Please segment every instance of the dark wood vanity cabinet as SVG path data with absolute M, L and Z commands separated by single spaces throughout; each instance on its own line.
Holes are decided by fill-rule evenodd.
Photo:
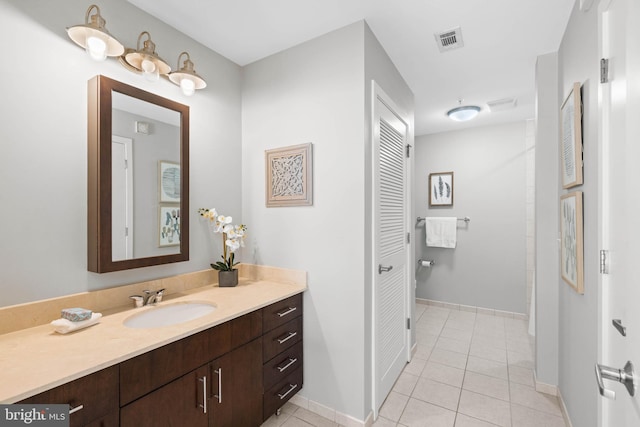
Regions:
M 68 403 L 73 407 L 83 405 L 82 409 L 70 415 L 71 426 L 104 427 L 159 427 L 163 426 L 216 427 L 257 427 L 286 403 L 302 386 L 302 295 L 300 294 L 125 361 L 111 367 L 63 385 L 25 400 L 19 403 Z
M 261 420 L 262 408 L 262 389 L 259 381 L 262 343 L 262 311 L 258 310 L 218 326 L 149 352 L 122 363 L 120 373 L 120 393 L 121 409 L 120 418 L 122 427 L 157 426 L 258 426 L 253 420 Z
M 302 293 L 273 304 L 263 309 L 263 385 L 264 389 L 263 402 L 263 420 L 266 420 L 279 409 L 294 395 L 302 388 L 303 382 L 302 318 L 303 312 Z
M 68 404 L 70 408 L 70 427 L 86 426 L 105 427 L 118 427 L 118 389 L 119 369 L 116 365 L 75 380 L 18 402 L 22 404 Z
M 262 382 L 260 381 L 262 372 L 262 338 L 260 337 L 227 354 L 210 364 L 211 392 L 211 397 L 209 409 L 209 426 L 216 427 L 249 427 L 260 426 L 262 422 Z

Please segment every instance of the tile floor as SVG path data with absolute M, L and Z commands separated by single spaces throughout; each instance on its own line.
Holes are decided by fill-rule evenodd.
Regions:
M 416 317 L 417 351 L 411 363 L 407 365 L 381 409 L 379 418 L 373 426 L 384 427 L 422 426 L 435 427 L 565 427 L 557 397 L 535 392 L 533 376 L 533 340 L 527 333 L 528 323 L 521 320 L 417 304 Z M 310 427 L 338 426 L 339 425 L 312 412 L 288 403 L 279 417 L 272 417 L 262 426 L 269 427 Z

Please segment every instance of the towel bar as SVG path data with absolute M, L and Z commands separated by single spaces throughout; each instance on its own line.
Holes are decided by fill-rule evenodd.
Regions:
M 468 217 L 461 218 L 457 218 L 458 221 L 464 221 L 465 223 L 469 223 L 471 219 L 467 216 Z M 417 217 L 417 223 L 418 223 L 425 220 L 425 218 L 423 217 Z

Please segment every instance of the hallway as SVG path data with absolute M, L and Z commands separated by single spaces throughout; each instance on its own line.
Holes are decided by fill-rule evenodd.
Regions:
M 374 425 L 382 427 L 405 426 L 454 427 L 565 427 L 557 397 L 535 392 L 533 379 L 534 339 L 527 334 L 528 322 L 523 320 L 449 309 L 430 305 L 416 304 L 416 328 L 418 348 L 413 360 L 406 367 L 380 411 L 380 417 Z

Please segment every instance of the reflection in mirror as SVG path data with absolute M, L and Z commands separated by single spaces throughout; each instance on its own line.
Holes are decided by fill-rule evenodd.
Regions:
M 88 265 L 90 271 L 105 272 L 188 260 L 188 221 L 182 219 L 181 212 L 188 212 L 188 107 L 102 76 L 97 76 L 89 82 L 89 236 Z
M 180 217 L 180 113 L 117 92 L 113 92 L 112 97 L 112 261 L 168 254 L 179 253 L 180 235 L 179 221 Z

